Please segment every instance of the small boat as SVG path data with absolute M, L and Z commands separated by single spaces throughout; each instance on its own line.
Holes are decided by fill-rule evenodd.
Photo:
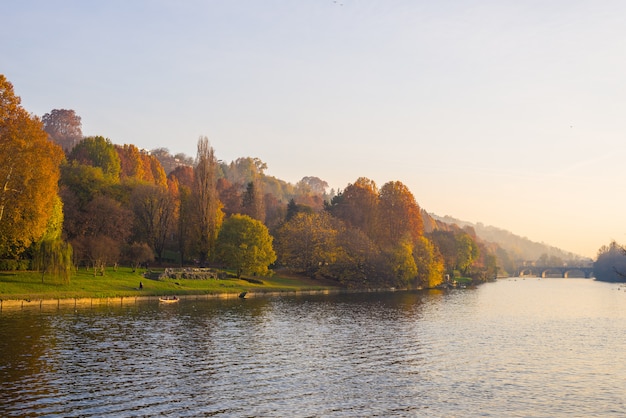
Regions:
M 247 291 L 244 291 L 239 294 L 239 298 L 244 299 L 246 297 L 247 293 Z
M 159 298 L 159 301 L 165 303 L 174 303 L 179 301 L 179 298 L 176 296 L 165 296 Z

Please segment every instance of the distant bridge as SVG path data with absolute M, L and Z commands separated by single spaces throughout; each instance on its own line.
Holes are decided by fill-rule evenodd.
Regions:
M 594 277 L 593 272 L 593 267 L 585 266 L 523 266 L 518 268 L 516 276 L 521 277 L 525 277 L 529 276 L 545 278 L 555 277 L 566 278 L 590 278 Z

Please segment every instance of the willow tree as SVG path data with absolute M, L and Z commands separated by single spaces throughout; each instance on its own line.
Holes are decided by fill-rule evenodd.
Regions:
M 65 284 L 69 283 L 71 273 L 73 270 L 73 247 L 62 239 L 63 224 L 64 220 L 63 209 L 63 202 L 59 196 L 55 196 L 52 214 L 48 221 L 46 231 L 40 240 L 32 246 L 33 258 L 33 269 L 42 273 L 42 283 L 46 274 L 61 278 Z
M 217 187 L 217 171 L 218 165 L 214 150 L 210 145 L 207 137 L 202 137 L 198 140 L 197 149 L 197 153 L 194 171 L 194 181 L 192 191 L 192 196 L 198 235 L 196 243 L 199 257 L 202 262 L 204 262 L 214 255 L 216 241 L 223 218 L 222 205 L 218 198 Z
M 59 167 L 64 153 L 60 147 L 49 140 L 42 123 L 38 118 L 29 114 L 20 104 L 20 98 L 14 94 L 13 85 L 0 73 L 0 257 L 18 258 L 23 251 L 43 236 L 53 211 L 54 201 L 58 194 Z

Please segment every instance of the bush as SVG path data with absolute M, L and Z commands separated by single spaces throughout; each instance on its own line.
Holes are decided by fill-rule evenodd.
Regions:
M 0 271 L 24 271 L 29 270 L 30 266 L 30 260 L 26 260 L 4 259 L 0 259 Z

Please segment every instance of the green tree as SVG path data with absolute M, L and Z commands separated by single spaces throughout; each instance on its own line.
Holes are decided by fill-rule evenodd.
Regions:
M 63 156 L 61 148 L 49 140 L 41 122 L 35 117 L 30 115 L 20 104 L 20 98 L 14 94 L 13 87 L 4 75 L 0 75 L 0 257 L 18 258 L 32 243 L 40 240 L 45 232 L 54 207 L 54 201 L 58 192 L 59 166 Z
M 263 223 L 246 215 L 234 214 L 225 220 L 219 232 L 216 248 L 218 261 L 230 268 L 235 269 L 239 278 L 243 273 L 250 274 L 268 275 L 268 266 L 277 260 L 272 246 L 273 238 Z
M 88 165 L 101 168 L 105 176 L 115 181 L 119 181 L 121 170 L 121 166 L 120 159 L 115 147 L 112 143 L 110 139 L 100 136 L 86 137 L 73 148 L 69 156 L 70 161 L 76 161 L 81 164 Z
M 49 219 L 46 231 L 40 241 L 33 245 L 33 269 L 42 272 L 42 283 L 46 274 L 61 278 L 65 284 L 69 283 L 71 273 L 73 269 L 73 250 L 71 245 L 62 240 L 63 223 L 64 219 L 63 212 L 63 203 L 60 197 L 56 195 L 53 205 L 53 211 L 52 215 Z

